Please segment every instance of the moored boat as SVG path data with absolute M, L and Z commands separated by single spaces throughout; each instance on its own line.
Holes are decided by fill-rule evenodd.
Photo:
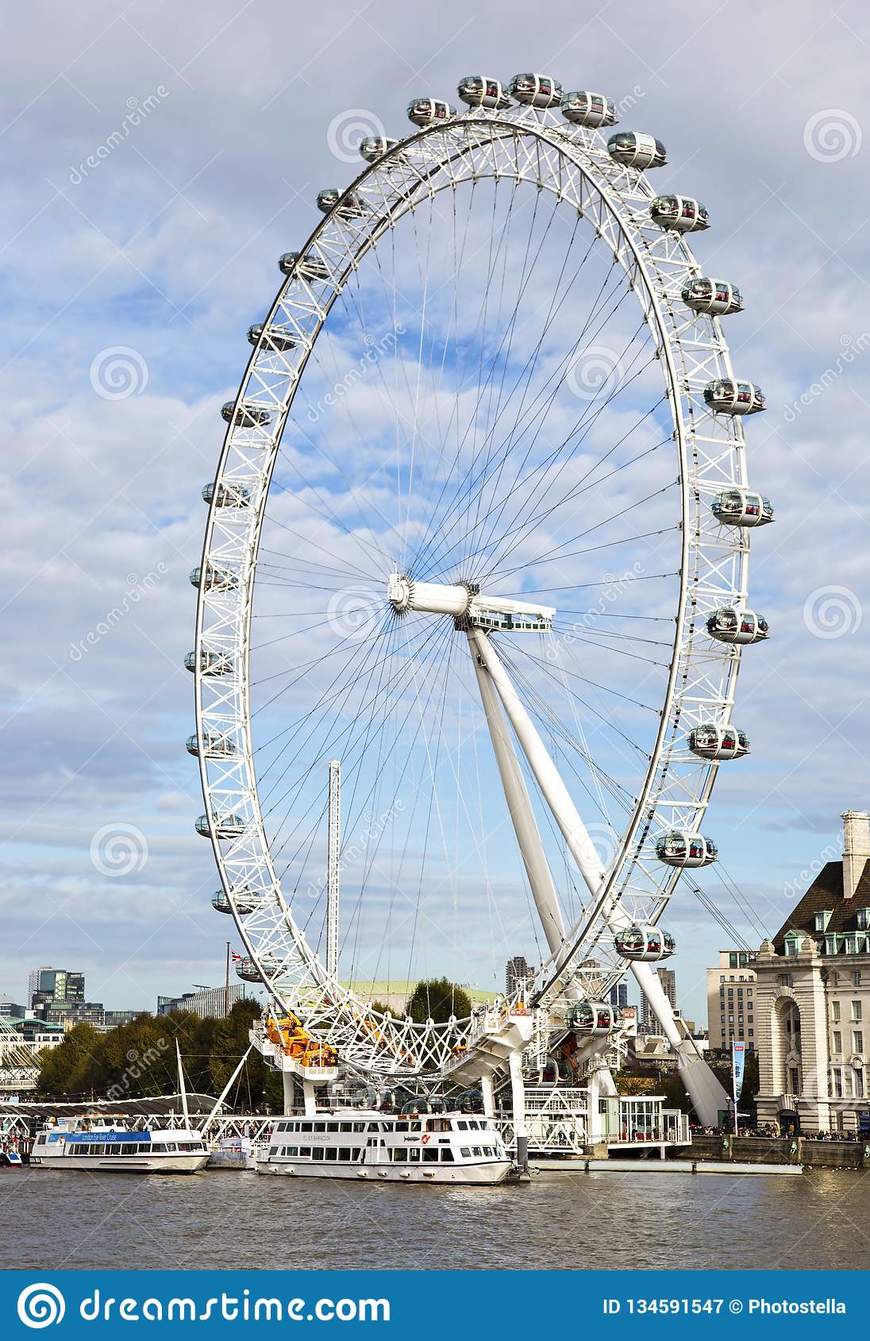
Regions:
M 45 1127 L 37 1134 L 30 1157 L 33 1166 L 71 1171 L 108 1171 L 130 1173 L 194 1173 L 206 1165 L 210 1152 L 199 1131 L 182 1128 L 149 1128 L 133 1130 L 85 1121 L 64 1121 Z
M 257 1158 L 257 1173 L 266 1174 L 392 1182 L 491 1185 L 505 1181 L 514 1167 L 498 1131 L 487 1117 L 454 1111 L 435 1114 L 400 1114 L 364 1109 L 341 1109 L 307 1116 L 283 1117 L 275 1122 L 267 1150 Z

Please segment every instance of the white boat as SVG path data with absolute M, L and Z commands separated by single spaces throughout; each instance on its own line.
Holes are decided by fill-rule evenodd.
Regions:
M 91 1122 L 71 1120 L 45 1127 L 37 1135 L 30 1156 L 30 1165 L 69 1171 L 113 1171 L 129 1173 L 194 1173 L 206 1165 L 209 1155 L 207 1144 L 198 1131 L 184 1128 L 150 1128 L 132 1131 L 119 1127 Z
M 455 1111 L 438 1114 L 388 1114 L 378 1110 L 347 1109 L 276 1119 L 267 1151 L 257 1156 L 257 1173 L 267 1174 L 391 1182 L 492 1185 L 506 1180 L 514 1167 L 497 1130 L 487 1118 Z

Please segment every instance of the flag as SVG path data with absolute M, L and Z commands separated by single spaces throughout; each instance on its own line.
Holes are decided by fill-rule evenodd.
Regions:
M 233 962 L 241 962 L 243 956 L 235 951 L 231 951 L 231 957 Z
M 744 1078 L 746 1043 L 733 1040 L 732 1045 L 733 1089 L 735 1104 L 739 1100 Z

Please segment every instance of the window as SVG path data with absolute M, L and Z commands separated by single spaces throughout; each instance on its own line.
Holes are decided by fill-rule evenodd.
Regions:
M 423 1162 L 438 1162 L 438 1149 L 428 1146 L 423 1150 L 422 1154 Z
M 862 1002 L 859 1000 L 852 1000 L 851 1005 L 851 1020 L 855 1022 L 860 1022 L 862 1019 Z
M 316 1161 L 324 1161 L 324 1149 L 321 1147 L 314 1147 L 311 1152 L 311 1158 Z
M 454 1162 L 454 1155 L 452 1150 L 448 1148 L 442 1148 L 440 1154 L 441 1162 Z
M 398 1147 L 394 1149 L 393 1156 L 393 1162 L 407 1162 L 407 1150 L 403 1147 Z
M 862 979 L 861 974 L 861 970 L 854 970 L 852 976 L 852 980 L 853 986 L 860 987 Z
M 852 1047 L 853 1053 L 862 1054 L 864 1049 L 863 1031 L 853 1031 L 852 1040 Z
M 842 1052 L 842 1035 L 840 1031 L 833 1031 L 832 1036 L 832 1051 L 838 1054 Z
M 470 1147 L 460 1147 L 460 1153 L 463 1158 L 469 1158 L 471 1155 L 471 1151 Z
M 831 1015 L 833 1023 L 839 1023 L 841 1016 L 841 1003 L 837 1000 L 831 1002 Z
M 789 987 L 793 986 L 793 975 L 789 973 L 782 973 L 778 975 L 778 985 Z
M 843 1086 L 843 1073 L 842 1068 L 838 1067 L 833 1069 L 832 1075 L 834 1096 L 839 1098 L 843 1096 L 844 1091 Z
M 335 1162 L 337 1159 L 337 1147 L 327 1147 L 325 1151 L 325 1160 Z

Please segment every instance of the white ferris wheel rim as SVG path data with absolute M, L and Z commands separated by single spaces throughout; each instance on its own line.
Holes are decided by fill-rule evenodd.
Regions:
M 671 664 L 658 732 L 641 791 L 602 893 L 568 934 L 569 952 L 545 964 L 535 986 L 535 1002 L 551 1004 L 602 934 L 602 910 L 622 899 L 632 880 L 653 879 L 657 897 L 646 921 L 657 922 L 680 874 L 676 868 L 644 873 L 637 835 L 676 827 L 694 832 L 710 797 L 718 763 L 684 759 L 686 724 L 729 720 L 741 648 L 698 645 L 693 620 L 723 606 L 741 607 L 748 595 L 748 538 L 742 530 L 724 536 L 709 520 L 709 499 L 716 489 L 747 486 L 742 426 L 736 417 L 711 416 L 703 401 L 704 384 L 734 375 L 719 319 L 680 309 L 679 292 L 685 280 L 703 274 L 683 236 L 652 225 L 647 207 L 655 194 L 641 172 L 612 162 L 599 132 L 562 124 L 552 112 L 521 107 L 497 112 L 474 109 L 411 135 L 363 171 L 346 191 L 366 199 L 366 213 L 350 219 L 335 209 L 315 228 L 299 254 L 320 262 L 329 278 L 316 282 L 293 272 L 279 289 L 234 401 L 269 409 L 270 424 L 244 428 L 231 421 L 223 444 L 203 544 L 202 563 L 235 563 L 240 579 L 232 592 L 198 591 L 196 622 L 196 733 L 200 741 L 215 727 L 237 745 L 231 761 L 198 756 L 207 815 L 230 809 L 245 818 L 244 833 L 229 843 L 210 833 L 215 858 L 242 942 L 279 1006 L 304 1018 L 318 1038 L 333 1042 L 373 1070 L 438 1067 L 463 1027 L 415 1026 L 377 1014 L 332 978 L 293 917 L 274 867 L 260 805 L 250 726 L 250 634 L 257 559 L 271 477 L 287 416 L 313 345 L 360 258 L 429 192 L 487 174 L 483 168 L 501 163 L 506 176 L 512 153 L 517 180 L 533 180 L 589 219 L 634 288 L 659 352 L 673 417 L 675 450 L 680 467 L 681 537 L 680 585 Z M 233 519 L 221 514 L 217 492 L 243 478 L 251 483 L 253 504 Z M 264 350 L 263 340 L 275 325 L 295 329 L 300 338 L 293 351 Z M 253 914 L 238 911 L 234 897 L 253 886 L 266 895 Z M 203 657 L 226 656 L 233 669 L 229 678 L 202 674 Z M 687 768 L 696 782 L 687 796 Z

